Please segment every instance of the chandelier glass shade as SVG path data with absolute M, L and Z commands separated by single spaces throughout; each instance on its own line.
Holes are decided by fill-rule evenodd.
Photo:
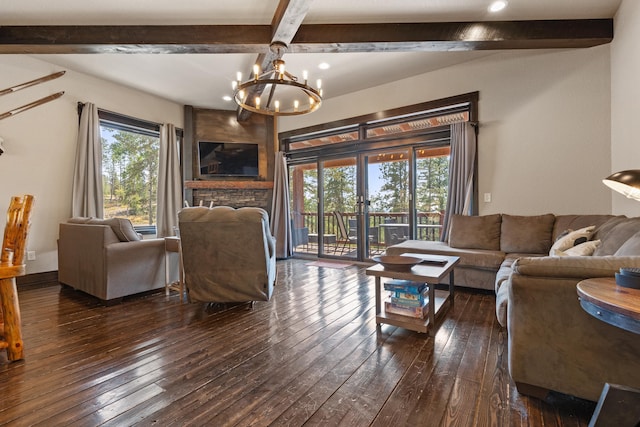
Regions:
M 322 102 L 321 80 L 317 81 L 316 88 L 309 86 L 307 72 L 303 72 L 302 81 L 286 70 L 282 55 L 286 49 L 286 44 L 274 42 L 270 47 L 271 51 L 278 56 L 272 63 L 272 67 L 262 73 L 258 64 L 254 65 L 252 79 L 242 82 L 241 73 L 238 73 L 237 78 L 232 84 L 235 102 L 242 108 L 255 113 L 274 116 L 292 116 L 310 113 L 318 109 Z

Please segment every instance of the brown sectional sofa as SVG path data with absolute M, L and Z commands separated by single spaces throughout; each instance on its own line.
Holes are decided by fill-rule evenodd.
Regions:
M 477 217 L 453 216 L 449 242 L 431 242 L 410 240 L 388 248 L 386 254 L 397 255 L 404 253 L 428 253 L 460 256 L 461 261 L 455 272 L 456 285 L 485 289 L 494 289 L 496 293 L 496 313 L 500 324 L 508 329 L 509 363 L 510 372 L 520 391 L 527 394 L 544 395 L 548 389 L 597 401 L 605 382 L 640 387 L 640 339 L 637 335 L 607 324 L 587 314 L 581 307 L 577 298 L 576 285 L 581 280 L 594 277 L 612 277 L 622 267 L 640 267 L 640 218 L 606 215 L 555 215 L 519 216 L 497 214 Z M 594 225 L 589 244 L 592 248 L 599 242 L 591 256 L 550 256 L 549 252 L 554 242 L 568 230 L 577 230 Z

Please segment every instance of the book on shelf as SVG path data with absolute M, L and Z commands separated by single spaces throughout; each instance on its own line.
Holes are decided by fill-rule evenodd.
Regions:
M 421 307 L 412 307 L 396 304 L 390 301 L 385 301 L 385 310 L 387 313 L 400 315 L 414 318 L 423 319 L 425 318 L 428 312 L 428 303 Z
M 427 286 L 425 283 L 416 282 L 408 280 L 395 279 L 391 279 L 384 282 L 383 286 L 385 290 L 392 291 L 399 291 L 405 293 L 417 294 L 418 295 L 422 293 Z
M 428 302 L 429 290 L 426 286 L 423 291 L 419 294 L 400 291 L 390 291 L 391 302 L 396 304 L 403 305 L 411 307 L 422 307 Z

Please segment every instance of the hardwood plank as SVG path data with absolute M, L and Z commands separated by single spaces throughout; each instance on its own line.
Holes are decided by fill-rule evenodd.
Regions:
M 341 387 L 349 378 L 368 358 L 375 349 L 377 345 L 375 337 L 371 337 L 371 339 L 365 341 L 347 357 L 341 360 L 339 364 L 337 365 L 303 394 L 292 397 L 296 400 L 274 420 L 273 425 L 302 425 L 307 422 L 311 415 L 331 397 L 335 391 Z
M 309 267 L 306 260 L 278 261 L 277 284 L 272 301 L 257 303 L 251 311 L 247 305 L 180 304 L 176 294 L 166 298 L 163 292 L 125 299 L 121 304 L 105 308 L 95 298 L 57 285 L 20 290 L 26 360 L 10 364 L 0 355 L 0 424 L 49 426 L 54 425 L 265 425 L 366 425 L 586 426 L 596 404 L 552 392 L 545 402 L 518 393 L 508 374 L 505 331 L 496 324 L 493 294 L 459 288 L 453 308 L 447 313 L 434 337 L 386 325 L 376 330 L 373 278 L 364 275 L 364 267 L 354 266 L 344 269 Z
M 466 347 L 457 373 L 457 377 L 474 382 L 480 383 L 485 372 L 485 369 L 478 369 L 478 361 L 486 358 L 487 350 L 490 344 L 491 334 L 482 333 L 490 329 L 495 319 L 495 298 L 492 296 L 484 295 L 480 301 L 480 304 L 473 323 L 473 328 Z
M 395 387 L 402 376 L 407 366 L 414 360 L 416 351 L 426 345 L 430 339 L 428 335 L 411 332 L 396 327 L 385 340 L 349 378 L 313 415 L 306 424 L 311 425 L 369 425 L 373 420 L 384 402 L 379 399 L 379 395 L 389 395 Z
M 514 425 L 521 425 L 521 422 L 512 422 L 509 397 L 510 393 L 510 379 L 507 367 L 506 338 L 506 331 L 502 329 L 494 317 L 490 326 L 488 333 L 490 344 L 484 357 L 485 361 L 482 384 L 478 400 L 478 411 L 475 418 L 476 426 Z M 517 415 L 521 414 L 522 408 L 513 408 Z
M 206 381 L 198 384 L 199 378 L 194 374 L 195 384 L 185 384 L 182 380 L 175 384 L 164 381 L 160 383 L 170 391 L 175 389 L 177 397 L 185 401 L 180 408 L 188 410 L 177 415 L 181 417 L 187 415 L 190 419 L 181 421 L 193 421 L 190 408 L 200 412 L 199 417 L 204 417 L 213 410 L 223 409 L 238 396 L 242 397 L 245 391 L 241 382 L 250 379 L 260 380 L 265 370 L 266 364 L 276 357 L 285 361 L 295 356 L 296 349 L 306 349 L 326 334 L 331 333 L 333 327 L 339 327 L 340 323 L 348 320 L 347 312 L 336 304 L 326 304 L 323 318 L 312 316 L 304 317 L 303 322 L 311 322 L 312 327 L 300 329 L 297 323 L 291 328 L 285 329 L 286 334 L 280 336 L 283 341 L 271 341 L 269 347 L 244 353 L 236 349 L 230 363 L 215 367 L 213 372 L 207 372 Z M 235 387 L 234 391 L 217 399 L 213 405 L 207 402 L 217 396 L 224 388 Z M 334 290 L 327 294 L 337 302 L 344 299 L 344 293 L 339 293 Z M 163 402 L 147 402 L 162 408 L 167 405 Z M 175 411 L 169 409 L 166 416 L 170 418 L 176 416 Z M 332 277 L 322 277 L 330 280 L 326 283 L 332 284 L 339 277 Z M 156 414 L 157 418 L 167 423 L 163 414 Z M 144 417 L 148 410 L 141 407 L 142 412 L 139 417 Z M 192 400 L 196 396 L 195 401 L 188 402 L 185 400 Z M 326 326 L 336 322 L 332 327 Z M 199 408 L 205 406 L 204 411 Z
M 453 426 L 457 425 L 462 426 L 466 425 L 473 426 L 477 425 L 474 420 L 478 411 L 477 400 L 481 386 L 481 381 L 485 371 L 482 365 L 478 365 L 478 360 L 486 359 L 486 350 L 489 345 L 488 336 L 481 332 L 487 330 L 495 317 L 495 299 L 484 296 L 480 301 L 480 305 L 475 317 L 471 333 L 457 372 L 449 406 L 445 415 L 444 424 Z
M 478 394 L 480 387 L 479 383 L 462 378 L 456 377 L 452 390 L 448 406 L 443 418 L 442 425 L 451 426 L 464 426 L 475 427 L 474 421 L 475 409 L 475 398 Z
M 474 315 L 479 310 L 480 300 L 472 299 L 458 320 L 442 352 L 435 361 L 436 363 L 431 367 L 432 371 L 431 377 L 425 391 L 420 397 L 419 403 L 409 415 L 407 422 L 413 424 L 428 420 L 435 422 L 444 422 L 454 387 L 456 374 L 466 347 L 467 342 L 472 333 Z
M 461 314 L 467 310 L 466 306 L 469 300 L 468 295 L 456 292 L 455 303 L 445 320 L 438 330 L 434 342 L 424 347 L 419 353 L 414 362 L 391 395 L 373 423 L 374 426 L 405 425 L 411 413 L 420 403 L 421 397 L 425 390 L 425 386 L 431 379 L 438 357 L 440 357 Z

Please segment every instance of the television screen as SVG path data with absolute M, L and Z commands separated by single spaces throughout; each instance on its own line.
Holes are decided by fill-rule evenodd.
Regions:
M 200 177 L 221 176 L 245 176 L 258 177 L 258 145 L 246 143 L 233 143 L 211 142 L 199 141 L 198 150 Z

